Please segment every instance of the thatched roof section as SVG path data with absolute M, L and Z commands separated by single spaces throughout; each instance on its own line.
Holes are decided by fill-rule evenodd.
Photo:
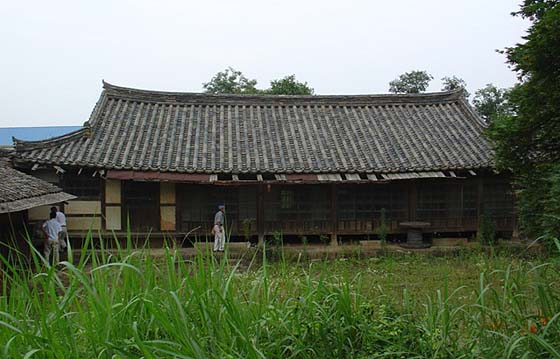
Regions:
M 484 126 L 459 91 L 425 94 L 395 95 L 317 96 L 221 95 L 149 91 L 119 87 L 104 83 L 104 89 L 90 119 L 82 129 L 67 135 L 43 141 L 27 142 L 14 139 L 18 159 L 25 162 L 122 170 L 192 173 L 382 173 L 471 169 L 492 167 L 491 150 L 482 133 Z

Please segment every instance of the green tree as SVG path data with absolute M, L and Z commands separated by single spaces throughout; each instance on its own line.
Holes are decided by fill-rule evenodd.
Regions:
M 449 77 L 446 76 L 441 79 L 442 83 L 442 91 L 451 91 L 459 89 L 462 89 L 464 94 L 465 98 L 469 98 L 470 94 L 467 90 L 467 86 L 466 82 L 462 79 L 455 76 Z
M 393 93 L 418 93 L 425 92 L 428 87 L 430 82 L 434 78 L 425 71 L 416 70 L 401 74 L 398 78 L 394 80 L 389 83 L 389 91 Z
M 510 89 L 499 88 L 492 84 L 487 84 L 485 87 L 476 91 L 473 100 L 473 104 L 479 115 L 484 118 L 487 122 L 491 122 L 495 117 L 501 116 L 512 115 L 513 110 L 509 101 L 509 95 Z
M 258 89 L 256 80 L 245 77 L 242 72 L 230 67 L 213 76 L 209 82 L 203 84 L 205 92 L 215 94 L 261 94 L 284 95 L 314 95 L 314 90 L 305 82 L 299 82 L 293 74 L 280 79 L 271 81 L 269 89 L 263 90 Z
M 215 94 L 256 94 L 262 92 L 256 88 L 257 81 L 253 79 L 249 79 L 244 76 L 241 71 L 236 70 L 230 67 L 222 71 L 217 73 L 208 83 L 204 83 L 203 85 L 205 92 Z
M 307 82 L 300 82 L 296 80 L 295 75 L 290 75 L 280 79 L 271 81 L 269 89 L 265 90 L 265 93 L 269 94 L 278 95 L 314 95 L 314 89 L 308 86 Z
M 520 83 L 511 90 L 509 99 L 516 114 L 495 117 L 487 134 L 494 144 L 496 162 L 499 167 L 510 169 L 514 175 L 519 194 L 518 201 L 522 231 L 531 236 L 547 235 L 553 237 L 560 237 L 560 217 L 557 194 L 560 190 L 560 17 L 560 2 L 549 0 L 525 0 L 522 4 L 520 10 L 514 14 L 530 21 L 531 25 L 523 43 L 504 49 L 509 63 L 517 73 Z

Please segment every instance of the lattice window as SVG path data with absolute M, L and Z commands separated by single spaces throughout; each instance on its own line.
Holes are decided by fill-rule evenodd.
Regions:
M 386 219 L 403 219 L 408 217 L 408 188 L 401 186 L 380 186 L 373 188 L 372 206 L 374 211 L 374 217 L 379 219 L 382 209 L 384 208 L 386 212 Z
M 483 193 L 484 213 L 493 217 L 506 216 L 512 216 L 514 209 L 514 202 L 512 188 L 509 183 L 485 183 L 484 186 Z
M 194 222 L 205 222 L 212 223 L 214 216 L 218 209 L 218 205 L 223 204 L 226 206 L 225 212 L 226 214 L 226 222 L 230 223 L 237 218 L 239 210 L 238 195 L 238 190 L 235 188 L 228 188 L 204 186 L 189 186 L 186 188 L 181 188 L 182 203 L 181 207 L 182 216 L 183 220 Z
M 387 219 L 403 219 L 407 217 L 408 209 L 408 193 L 406 187 L 394 185 L 381 185 L 363 186 L 359 185 L 357 186 L 342 186 L 337 189 L 337 215 L 339 220 L 348 220 L 369 221 L 380 218 L 381 210 L 385 209 Z
M 283 209 L 293 209 L 295 206 L 294 195 L 294 191 L 290 190 L 281 190 L 280 193 L 280 208 Z
M 418 190 L 417 215 L 418 219 L 424 219 L 426 220 L 434 218 L 458 218 L 462 216 L 461 188 L 460 184 L 429 184 L 418 186 Z
M 143 182 L 123 181 L 123 188 L 125 222 L 130 220 L 130 227 L 134 230 L 146 231 L 159 229 L 159 183 L 147 182 Z
M 463 187 L 463 217 L 477 217 L 477 207 L 478 185 L 475 183 L 466 183 Z
M 238 202 L 239 210 L 239 220 L 242 221 L 247 219 L 251 219 L 256 221 L 257 213 L 257 188 L 252 186 L 248 186 L 246 187 L 240 187 L 239 190 Z
M 278 188 L 273 188 L 271 192 L 265 192 L 265 204 L 264 213 L 266 221 L 324 221 L 329 219 L 329 188 L 326 186 L 302 185 L 296 186 L 286 186 Z
M 337 216 L 339 220 L 355 220 L 356 214 L 356 205 L 355 186 L 351 187 L 344 186 L 337 188 Z
M 75 195 L 81 200 L 99 200 L 101 197 L 101 179 L 98 177 L 92 177 L 91 175 L 87 175 L 83 175 L 73 176 L 64 176 L 61 184 L 64 191 L 71 194 Z

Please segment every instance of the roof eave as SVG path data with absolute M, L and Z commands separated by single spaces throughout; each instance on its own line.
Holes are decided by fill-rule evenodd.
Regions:
M 78 198 L 73 195 L 63 192 L 59 192 L 57 193 L 51 193 L 43 195 L 26 198 L 21 199 L 9 202 L 0 203 L 0 213 L 10 213 L 17 212 L 40 206 L 52 204 L 74 199 Z

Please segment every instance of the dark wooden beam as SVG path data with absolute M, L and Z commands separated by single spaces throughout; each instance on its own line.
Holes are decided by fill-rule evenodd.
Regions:
M 264 194 L 265 188 L 262 184 L 258 186 L 257 197 L 257 223 L 258 241 L 258 245 L 264 244 Z
M 464 214 L 464 182 L 461 182 L 460 185 L 460 214 L 459 212 L 460 218 L 460 223 L 461 227 L 463 227 L 464 219 L 463 220 Z
M 100 190 L 100 197 L 101 224 L 101 229 L 103 230 L 107 230 L 106 217 L 106 181 L 105 179 L 101 181 Z M 122 220 L 121 222 L 121 230 L 122 228 Z
M 337 210 L 337 197 L 336 184 L 329 184 L 330 190 L 330 209 L 331 231 L 331 238 L 330 245 L 338 245 L 338 233 Z
M 482 227 L 481 226 L 482 215 L 484 214 L 484 207 L 483 203 L 484 187 L 482 178 L 479 177 L 477 180 L 477 218 L 478 228 Z
M 179 193 L 179 191 L 183 189 L 180 183 L 176 183 L 175 186 L 175 195 L 176 211 L 175 215 L 176 219 L 176 231 L 180 232 L 184 230 L 182 227 L 182 222 L 181 217 L 182 219 L 182 214 L 181 212 L 183 203 L 182 202 L 182 197 Z

